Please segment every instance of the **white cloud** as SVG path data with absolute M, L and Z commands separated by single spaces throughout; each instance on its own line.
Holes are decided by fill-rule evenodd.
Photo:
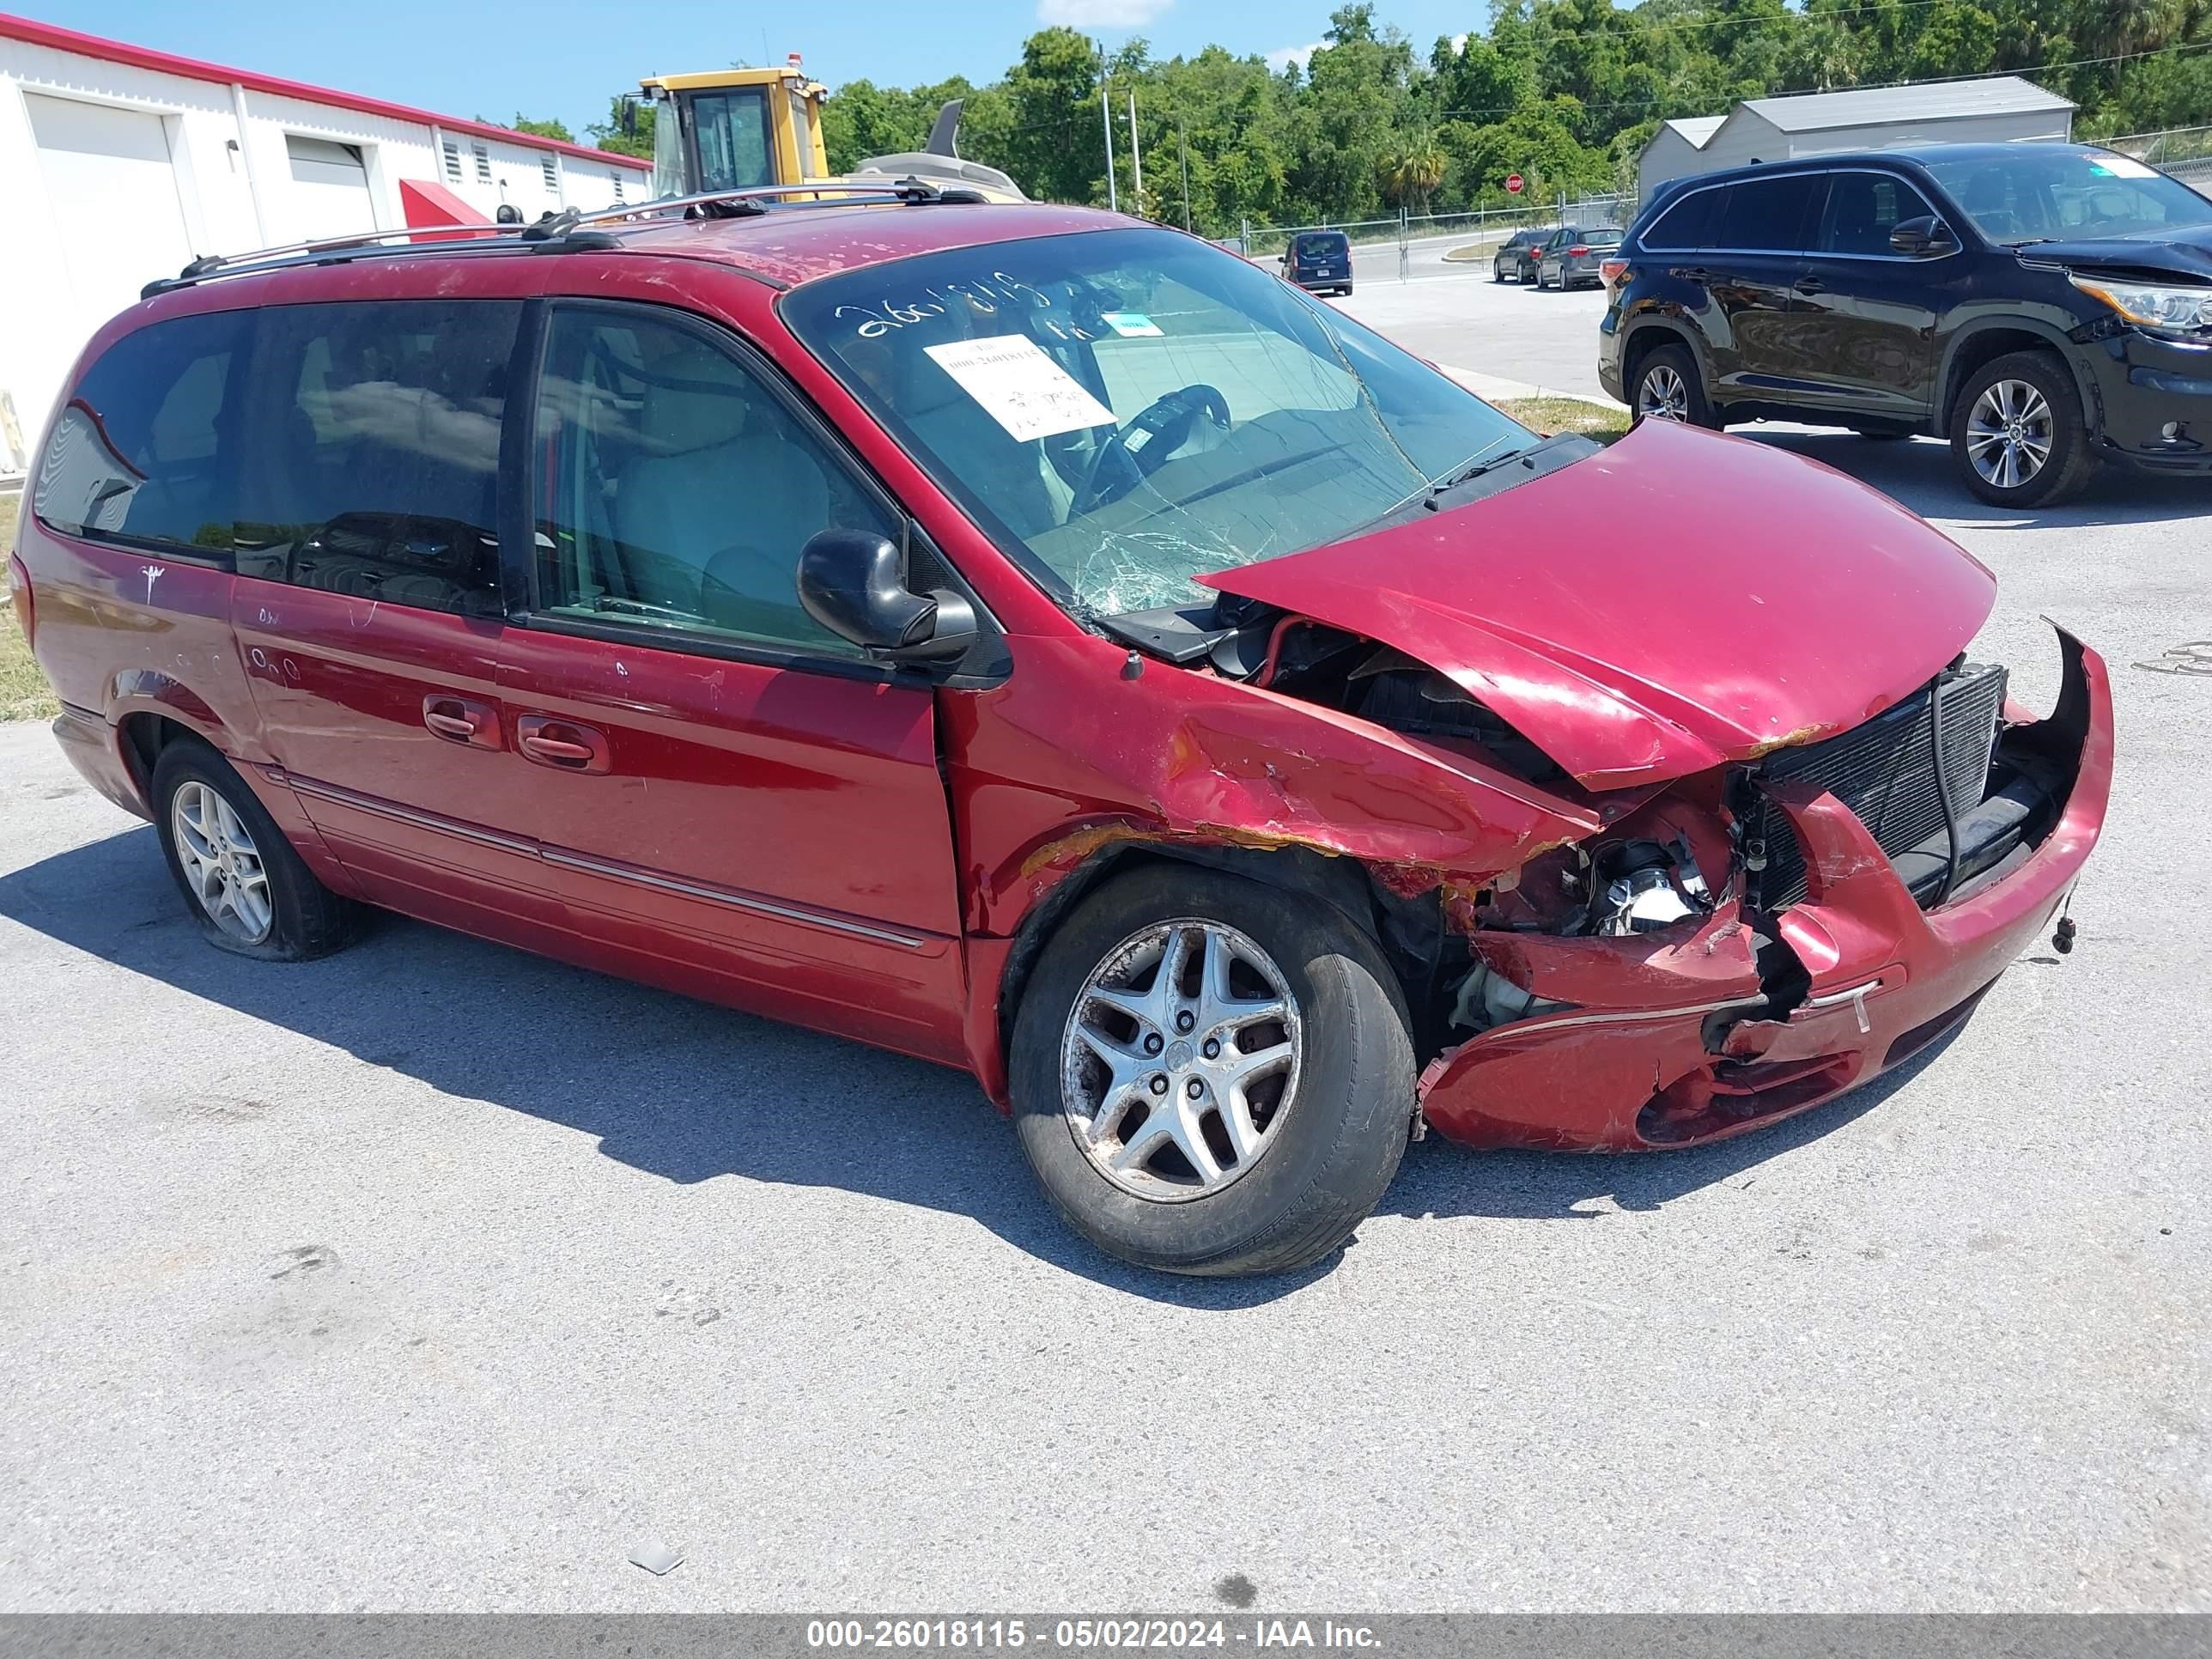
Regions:
M 1150 24 L 1170 8 L 1175 0 L 1039 0 L 1036 15 L 1040 23 L 1084 28 L 1123 29 L 1139 27 Z
M 1469 37 L 1468 33 L 1462 33 L 1450 38 L 1449 44 L 1455 54 L 1463 53 Z
M 1270 68 L 1279 72 L 1292 62 L 1297 64 L 1303 70 L 1311 54 L 1325 46 L 1325 42 L 1316 41 L 1300 46 L 1281 47 L 1265 52 L 1264 58 Z

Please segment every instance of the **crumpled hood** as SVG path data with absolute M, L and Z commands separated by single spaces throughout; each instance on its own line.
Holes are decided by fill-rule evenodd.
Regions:
M 2022 262 L 2082 270 L 2135 270 L 2167 273 L 2186 283 L 2212 283 L 2212 223 L 2138 235 L 2037 242 L 2016 249 Z
M 1209 585 L 1385 643 L 1449 676 L 1593 790 L 1661 781 L 1852 726 L 1912 692 L 1963 649 L 1992 608 L 1996 582 L 1990 571 L 1912 513 L 1833 470 L 1762 444 L 1652 421 L 1601 453 L 1498 494 L 1360 538 L 1200 578 Z

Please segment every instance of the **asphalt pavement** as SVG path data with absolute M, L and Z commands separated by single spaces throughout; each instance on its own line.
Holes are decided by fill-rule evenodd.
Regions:
M 1036 1189 L 1011 1133 L 964 1077 L 394 920 L 320 963 L 260 966 L 210 951 L 187 924 L 151 833 L 91 794 L 38 727 L 0 731 L 0 1609 L 2212 1609 L 2211 969 L 2198 865 L 2212 813 L 2212 681 L 2135 666 L 2212 633 L 2212 487 L 2112 477 L 2068 508 L 2018 520 L 1971 506 L 1948 481 L 1940 446 L 1765 433 L 1926 511 L 2000 575 L 1999 606 L 1974 653 L 2014 664 L 2019 695 L 2047 704 L 2057 677 L 2045 611 L 2078 629 L 2114 665 L 2120 756 L 2109 831 L 2075 899 L 2076 951 L 2030 950 L 1955 1038 L 1847 1101 L 1719 1148 L 1611 1159 L 1470 1153 L 1428 1139 L 1346 1251 L 1288 1280 L 1189 1284 L 1121 1267 L 1066 1233 Z M 1573 391 L 1588 371 L 1592 298 L 1492 289 L 1486 274 L 1362 287 L 1352 309 L 1437 362 Z M 664 1577 L 625 1560 L 648 1537 L 686 1558 Z

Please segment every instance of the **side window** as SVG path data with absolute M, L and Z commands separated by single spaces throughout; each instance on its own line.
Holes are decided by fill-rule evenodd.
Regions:
M 1728 250 L 1787 252 L 1805 247 L 1806 207 L 1826 181 L 1820 175 L 1793 175 L 1740 181 L 1729 188 L 1708 246 Z
M 534 484 L 538 608 L 550 613 L 678 629 L 818 656 L 856 657 L 857 649 L 816 623 L 799 605 L 794 580 L 801 548 L 827 526 L 867 529 L 896 539 L 897 528 L 819 441 L 743 364 L 690 327 L 640 312 L 563 307 L 551 319 L 536 418 L 539 471 Z
M 501 613 L 496 507 L 502 411 L 521 307 L 515 302 L 390 301 L 265 308 L 254 363 L 256 436 L 240 481 L 236 565 L 240 574 L 397 605 L 474 617 Z
M 1816 248 L 1825 253 L 1855 255 L 1888 255 L 1890 234 L 1899 223 L 1933 213 L 1918 192 L 1899 178 L 1871 173 L 1844 172 L 1832 175 Z
M 1686 251 L 1712 246 L 1712 231 L 1719 207 L 1729 191 L 1725 188 L 1694 190 L 1666 210 L 1644 236 L 1643 246 L 1651 251 Z
M 187 317 L 152 325 L 118 340 L 86 373 L 61 414 L 39 468 L 32 500 L 36 518 L 58 532 L 94 539 L 151 544 L 204 556 L 224 556 L 231 548 L 233 509 L 228 478 L 236 448 L 229 435 L 255 313 L 232 311 Z

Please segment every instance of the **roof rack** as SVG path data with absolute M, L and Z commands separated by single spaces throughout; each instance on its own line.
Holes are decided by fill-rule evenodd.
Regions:
M 339 257 L 455 252 L 524 245 L 534 252 L 579 252 L 619 246 L 607 228 L 670 217 L 690 219 L 760 216 L 775 202 L 785 209 L 896 204 L 909 205 L 981 204 L 988 199 L 974 190 L 943 188 L 911 175 L 888 186 L 832 179 L 715 191 L 610 207 L 586 214 L 570 208 L 525 224 L 455 225 L 395 228 L 295 242 L 234 255 L 210 255 L 194 258 L 174 277 L 156 279 L 142 289 L 143 299 L 222 276 L 316 264 L 343 262 Z

